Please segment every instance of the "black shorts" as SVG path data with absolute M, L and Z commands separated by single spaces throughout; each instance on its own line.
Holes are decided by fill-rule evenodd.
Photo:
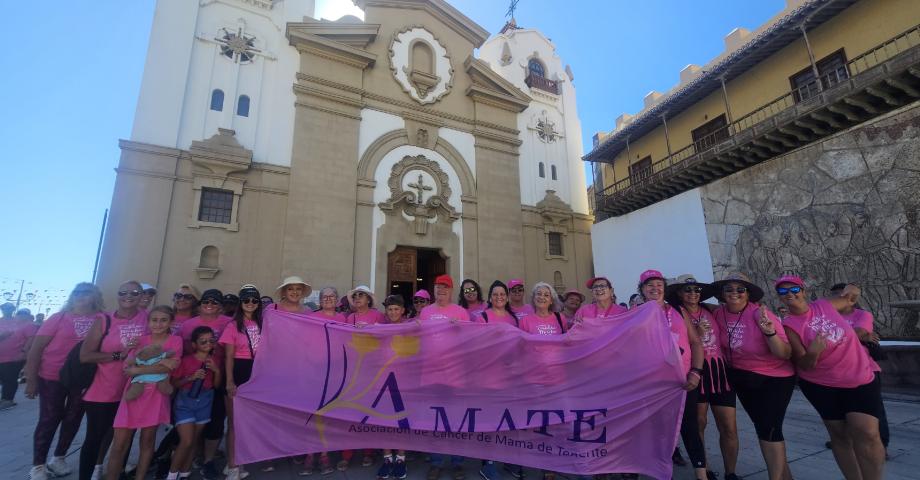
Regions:
M 730 384 L 737 395 L 738 399 L 754 424 L 759 440 L 774 442 L 784 441 L 782 426 L 787 408 L 795 386 L 796 376 L 782 377 L 771 377 L 744 370 L 728 369 L 728 375 Z
M 734 391 L 724 391 L 716 393 L 710 393 L 706 394 L 702 393 L 698 396 L 697 403 L 702 404 L 707 403 L 713 406 L 736 408 L 736 395 Z
M 799 379 L 799 385 L 802 392 L 818 413 L 823 420 L 844 420 L 847 413 L 863 413 L 880 419 L 881 393 L 879 376 L 875 375 L 871 382 L 854 388 L 841 388 L 825 386 Z
M 250 379 L 253 365 L 253 360 L 249 359 L 234 359 L 233 371 L 234 383 L 238 386 L 245 384 Z

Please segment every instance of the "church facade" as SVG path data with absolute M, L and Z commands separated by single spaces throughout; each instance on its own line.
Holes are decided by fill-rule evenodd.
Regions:
M 509 24 L 495 37 L 442 0 L 369 0 L 356 2 L 366 15 L 363 21 L 349 15 L 336 21 L 315 20 L 312 0 L 213 0 L 208 2 L 158 1 L 131 140 L 120 141 L 122 151 L 99 270 L 100 285 L 109 293 L 126 278 L 152 283 L 165 293 L 186 282 L 233 292 L 243 283 L 255 283 L 268 295 L 284 275 L 301 275 L 315 287 L 331 284 L 341 291 L 365 283 L 379 296 L 428 288 L 439 273 L 482 281 L 523 277 L 529 285 L 542 280 L 563 288 L 577 288 L 592 272 L 590 230 L 573 75 L 555 54 L 552 43 L 536 31 Z

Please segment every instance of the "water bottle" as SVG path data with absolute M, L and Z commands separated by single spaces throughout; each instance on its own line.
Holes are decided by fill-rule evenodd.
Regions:
M 207 374 L 208 367 L 206 363 L 202 363 L 201 368 L 205 370 L 206 372 L 205 378 L 198 379 L 194 380 L 189 395 L 190 398 L 198 398 L 201 392 L 203 385 L 205 379 Z

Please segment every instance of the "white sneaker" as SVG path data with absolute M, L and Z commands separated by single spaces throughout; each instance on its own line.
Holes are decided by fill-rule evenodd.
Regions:
M 103 465 L 95 465 L 91 478 L 91 480 L 102 480 L 103 478 L 104 471 L 103 469 Z
M 238 466 L 239 474 L 239 479 L 241 480 L 245 479 L 250 476 L 250 473 L 244 469 L 243 468 L 242 466 Z M 230 471 L 230 469 L 229 464 L 224 467 L 223 472 L 222 470 L 223 475 L 228 476 Z
M 240 471 L 239 467 L 233 467 L 235 468 L 230 468 L 227 470 L 226 479 L 224 480 L 239 480 L 241 479 L 240 475 Z
M 48 476 L 45 469 L 45 465 L 35 465 L 30 469 L 29 476 L 29 480 L 48 480 Z
M 51 461 L 47 463 L 46 468 L 48 472 L 52 475 L 56 477 L 61 477 L 69 475 L 72 473 L 72 470 L 63 457 L 52 457 Z

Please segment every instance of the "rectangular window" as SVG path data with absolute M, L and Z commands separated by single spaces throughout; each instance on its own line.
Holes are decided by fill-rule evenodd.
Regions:
M 557 232 L 549 232 L 548 235 L 548 247 L 549 255 L 554 256 L 563 256 L 563 251 L 562 234 Z
M 631 165 L 630 168 L 630 175 L 631 183 L 638 183 L 643 181 L 651 175 L 652 167 L 652 163 L 651 156 L 646 156 L 646 157 Z
M 706 123 L 695 129 L 691 133 L 692 139 L 697 153 L 705 151 L 717 144 L 729 138 L 726 118 L 723 114 Z
M 209 188 L 202 188 L 198 220 L 202 222 L 219 223 L 227 224 L 231 223 L 231 217 L 233 202 L 233 191 Z
M 816 62 L 816 66 L 821 80 L 821 86 L 826 89 L 834 86 L 848 78 L 848 72 L 846 64 L 845 50 L 841 49 Z M 818 84 L 815 79 L 813 70 L 810 66 L 790 77 L 790 83 L 793 90 L 793 96 L 796 102 L 802 101 L 812 97 L 819 93 Z

